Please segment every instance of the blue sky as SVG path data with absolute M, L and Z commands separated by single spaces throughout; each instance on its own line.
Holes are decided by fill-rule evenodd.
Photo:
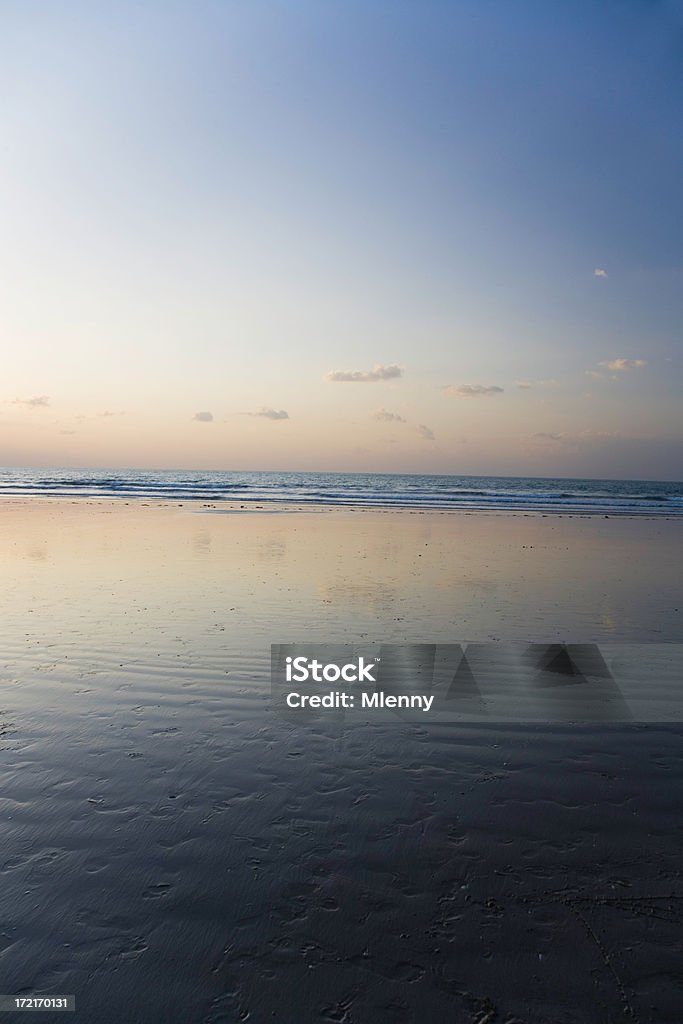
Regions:
M 123 465 L 611 475 L 681 477 L 682 176 L 683 172 L 683 7 L 680 3 L 250 2 L 0 3 L 0 108 L 2 113 L 0 307 L 4 370 L 0 393 L 0 463 L 50 465 Z M 395 365 L 401 375 L 372 377 L 373 368 Z M 333 370 L 362 378 L 344 381 L 329 377 Z

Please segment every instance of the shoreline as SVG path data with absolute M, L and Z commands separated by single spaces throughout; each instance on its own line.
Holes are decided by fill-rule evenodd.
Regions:
M 41 504 L 54 505 L 87 505 L 112 508 L 131 507 L 149 507 L 174 509 L 183 508 L 196 512 L 220 514 L 246 514 L 262 512 L 283 514 L 307 513 L 312 514 L 351 513 L 467 516 L 510 517 L 608 519 L 630 519 L 652 521 L 683 521 L 683 513 L 669 512 L 602 510 L 568 510 L 516 508 L 440 507 L 421 507 L 414 505 L 370 505 L 359 503 L 347 503 L 260 501 L 216 501 L 206 502 L 200 499 L 179 500 L 150 498 L 141 496 L 123 497 L 49 495 L 45 494 L 0 495 L 0 507 L 24 507 Z

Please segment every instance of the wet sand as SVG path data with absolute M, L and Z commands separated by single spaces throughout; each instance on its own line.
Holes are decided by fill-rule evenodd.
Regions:
M 301 725 L 274 715 L 269 694 L 270 644 L 298 641 L 435 642 L 479 641 L 681 643 L 677 562 L 683 523 L 672 520 L 339 511 L 225 514 L 203 507 L 30 500 L 0 505 L 3 575 L 0 620 L 1 991 L 8 994 L 75 993 L 78 1019 L 90 1022 L 136 1022 L 332 1021 L 354 1024 L 419 1020 L 476 1024 L 602 1024 L 679 1021 L 683 995 L 683 887 L 680 870 L 683 725 L 631 723 L 596 725 L 350 721 L 331 714 Z

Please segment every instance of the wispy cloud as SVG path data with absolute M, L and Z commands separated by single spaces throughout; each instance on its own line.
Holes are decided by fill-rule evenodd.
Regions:
M 607 375 L 599 371 L 591 370 L 584 371 L 585 375 L 593 379 L 606 379 Z
M 325 379 L 330 382 L 351 382 L 372 383 L 399 378 L 403 375 L 403 368 L 396 364 L 376 364 L 372 370 L 344 371 L 330 371 L 325 375 Z
M 387 422 L 407 423 L 405 418 L 396 413 L 391 412 L 384 409 L 381 409 L 374 413 L 372 419 Z
M 598 365 L 603 366 L 610 370 L 620 372 L 628 371 L 634 369 L 642 369 L 647 365 L 646 361 L 641 359 L 615 358 L 617 359 L 601 361 Z
M 290 418 L 288 412 L 283 409 L 276 409 L 268 407 L 264 407 L 255 412 L 249 413 L 247 415 L 266 418 L 270 420 L 286 420 Z
M 595 268 L 593 273 L 595 277 L 600 278 L 607 278 L 609 273 L 603 268 Z
M 423 439 L 429 441 L 435 441 L 436 438 L 433 432 L 428 426 L 422 424 L 418 426 L 418 432 Z
M 23 405 L 34 408 L 46 407 L 50 405 L 49 397 L 45 395 L 38 396 L 28 399 L 16 399 L 10 404 Z
M 517 388 L 520 389 L 526 390 L 534 388 L 552 388 L 559 387 L 560 382 L 554 378 L 549 378 L 545 379 L 541 379 L 532 381 L 517 381 Z
M 606 444 L 627 439 L 617 431 L 599 431 L 588 428 L 576 433 L 564 433 L 538 432 L 531 436 L 539 441 L 560 442 L 568 446 L 588 446 L 597 442 Z
M 206 423 L 213 422 L 214 418 L 212 412 L 208 411 L 199 411 L 194 414 L 193 419 L 196 421 Z
M 104 411 L 87 415 L 85 414 L 79 414 L 73 417 L 75 420 L 80 422 L 100 418 L 107 418 L 124 416 L 125 412 L 122 410 L 117 411 L 105 410 Z M 196 416 L 192 418 L 198 418 Z
M 458 397 L 479 397 L 490 396 L 501 393 L 505 390 L 501 387 L 497 386 L 487 386 L 479 384 L 464 384 L 462 385 L 446 385 L 441 388 L 446 394 Z

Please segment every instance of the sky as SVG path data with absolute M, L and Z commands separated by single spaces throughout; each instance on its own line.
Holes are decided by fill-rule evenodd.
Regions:
M 570 476 L 681 480 L 683 465 L 683 2 L 679 0 L 578 0 L 570 4 L 498 0 L 160 0 L 141 2 L 0 0 L 0 466 L 312 470 Z

